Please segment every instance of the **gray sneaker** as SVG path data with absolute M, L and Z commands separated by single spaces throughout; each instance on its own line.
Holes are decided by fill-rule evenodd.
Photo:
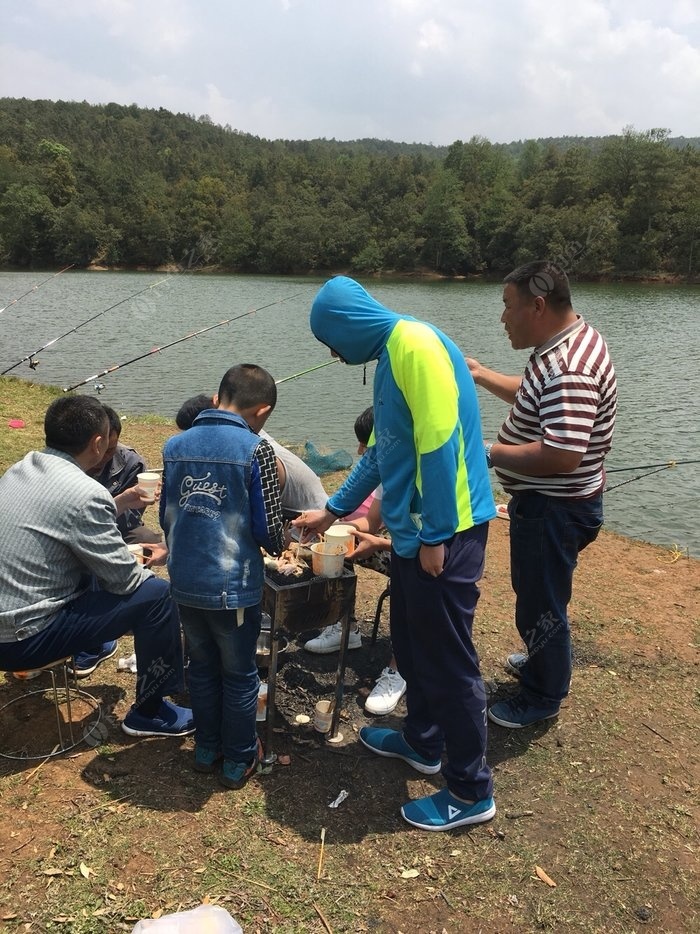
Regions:
M 521 653 L 513 653 L 507 657 L 504 667 L 507 672 L 518 678 L 521 676 L 522 669 L 528 659 L 528 655 Z
M 385 715 L 393 711 L 406 691 L 406 682 L 397 670 L 386 666 L 380 675 L 372 691 L 365 701 L 364 710 L 369 713 L 377 715 Z
M 342 631 L 342 623 L 340 621 L 323 629 L 319 636 L 311 640 L 307 641 L 304 645 L 305 650 L 315 654 L 330 654 L 339 651 L 341 645 Z M 349 651 L 363 646 L 359 629 L 351 629 L 349 634 L 348 647 Z

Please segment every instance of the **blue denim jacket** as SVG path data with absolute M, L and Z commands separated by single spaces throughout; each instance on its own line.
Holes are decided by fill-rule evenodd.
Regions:
M 178 603 L 206 609 L 232 609 L 254 605 L 262 599 L 263 565 L 260 547 L 276 554 L 281 549 L 282 521 L 274 454 L 269 444 L 252 431 L 242 417 L 230 412 L 211 409 L 200 414 L 190 429 L 168 440 L 163 449 L 164 474 L 160 505 L 160 519 L 169 550 L 168 564 L 172 596 Z

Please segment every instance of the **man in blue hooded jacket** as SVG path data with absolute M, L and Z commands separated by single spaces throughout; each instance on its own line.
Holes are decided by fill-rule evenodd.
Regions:
M 443 773 L 447 787 L 430 796 L 409 802 L 400 809 L 405 820 L 421 829 L 440 830 L 487 821 L 495 814 L 491 772 L 486 762 L 486 696 L 472 639 L 472 625 L 483 568 L 488 522 L 496 515 L 483 447 L 475 386 L 461 352 L 452 341 L 433 326 L 385 308 L 352 279 L 338 276 L 323 285 L 312 306 L 310 323 L 313 334 L 347 364 L 363 364 L 377 359 L 374 383 L 374 435 L 365 454 L 323 510 L 305 513 L 294 523 L 320 532 L 357 507 L 379 484 L 383 484 L 382 517 L 392 537 L 391 588 L 391 638 L 398 666 L 407 683 L 407 713 L 402 731 L 366 726 L 360 732 L 361 743 L 378 755 L 401 759 L 423 774 Z M 448 755 L 444 766 L 441 759 L 444 746 Z

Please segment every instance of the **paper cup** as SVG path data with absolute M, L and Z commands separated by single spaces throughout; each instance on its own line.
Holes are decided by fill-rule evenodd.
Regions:
M 313 724 L 316 731 L 323 734 L 330 732 L 334 706 L 334 702 L 330 700 L 324 700 L 318 702 L 315 707 L 314 718 Z
M 161 478 L 159 473 L 150 471 L 137 474 L 137 484 L 144 492 L 145 496 L 141 497 L 143 502 L 154 503 L 157 491 Z
M 324 533 L 324 539 L 327 543 L 332 544 L 343 545 L 346 550 L 346 556 L 352 555 L 355 547 L 354 527 L 346 524 L 334 524 Z
M 267 703 L 268 687 L 267 683 L 261 682 L 259 688 L 257 703 L 256 717 L 256 721 L 263 722 L 266 720 L 267 712 Z
M 342 576 L 346 550 L 344 545 L 332 544 L 325 542 L 320 542 L 311 546 L 312 558 L 312 568 L 315 575 L 330 578 L 338 578 Z
M 137 563 L 144 564 L 145 560 L 143 546 L 139 544 L 128 544 L 128 549 L 135 559 Z

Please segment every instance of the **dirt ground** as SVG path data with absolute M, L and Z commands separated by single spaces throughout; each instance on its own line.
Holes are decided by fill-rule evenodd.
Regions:
M 557 720 L 517 732 L 490 726 L 489 747 L 498 812 L 491 824 L 433 835 L 410 828 L 398 815 L 402 802 L 442 786 L 440 776 L 420 778 L 402 762 L 374 758 L 358 744 L 357 730 L 368 721 L 361 704 L 390 653 L 385 611 L 376 646 L 370 646 L 371 618 L 386 580 L 370 571 L 359 571 L 357 609 L 365 644 L 348 655 L 341 745 L 332 747 L 294 719 L 300 712 L 312 716 L 316 699 L 331 696 L 337 657 L 309 655 L 295 638 L 281 657 L 274 751 L 290 759 L 233 793 L 191 770 L 192 740 L 130 740 L 118 727 L 133 695 L 134 675 L 116 670 L 115 657 L 82 683 L 102 704 L 101 743 L 43 763 L 0 759 L 1 931 L 129 932 L 137 919 L 212 902 L 227 908 L 247 932 L 383 932 L 395 934 L 554 931 L 607 932 L 689 932 L 700 929 L 698 862 L 698 669 L 700 562 L 605 532 L 581 557 L 572 608 L 576 661 L 571 694 Z M 475 631 L 484 676 L 494 697 L 512 693 L 516 684 L 502 669 L 503 656 L 520 647 L 512 623 L 513 600 L 508 577 L 507 519 L 493 521 Z M 37 697 L 0 712 L 0 751 L 18 742 L 52 744 L 52 705 Z M 0 684 L 1 704 L 45 683 L 41 680 Z M 401 705 L 383 723 L 400 725 Z M 343 789 L 348 796 L 336 809 L 328 807 Z M 118 655 L 129 655 L 132 646 L 124 639 Z

